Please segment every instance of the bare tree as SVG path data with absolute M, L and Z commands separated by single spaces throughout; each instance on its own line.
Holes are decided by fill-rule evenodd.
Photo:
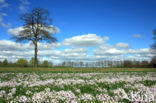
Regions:
M 151 67 L 156 68 L 156 56 L 154 56 L 151 60 L 151 61 L 150 63 Z
M 145 68 L 146 66 L 147 68 L 149 64 L 148 61 L 144 60 L 141 62 L 141 66 Z
M 156 30 L 154 30 L 154 35 L 153 39 L 154 41 L 152 45 L 151 46 L 152 53 L 154 53 L 154 56 L 152 57 L 150 65 L 151 63 L 152 67 L 156 67 Z
M 154 42 L 151 47 L 153 52 L 154 52 L 154 53 L 156 57 L 156 30 L 154 30 L 154 37 L 153 38 Z
M 132 61 L 128 60 L 124 60 L 124 64 L 123 62 L 124 67 L 133 67 Z
M 55 42 L 58 40 L 51 34 L 55 34 L 54 33 L 57 29 L 50 24 L 52 20 L 53 19 L 49 19 L 49 11 L 45 9 L 41 8 L 35 8 L 33 9 L 28 13 L 22 14 L 20 17 L 20 21 L 21 19 L 24 23 L 23 28 L 24 29 L 19 32 L 19 35 L 17 35 L 13 37 L 17 42 L 24 41 L 32 41 L 32 43 L 33 43 L 35 47 L 34 62 L 34 67 L 36 68 L 38 66 L 37 61 L 38 46 L 38 42 L 44 41 L 45 42 L 52 43 L 50 42 Z

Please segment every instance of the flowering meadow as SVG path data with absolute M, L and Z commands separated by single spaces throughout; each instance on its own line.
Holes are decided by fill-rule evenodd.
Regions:
M 0 73 L 0 103 L 155 103 L 156 95 L 156 72 L 115 72 L 95 73 L 61 73 L 33 72 L 19 72 L 14 73 L 12 72 L 8 72 L 6 73 Z

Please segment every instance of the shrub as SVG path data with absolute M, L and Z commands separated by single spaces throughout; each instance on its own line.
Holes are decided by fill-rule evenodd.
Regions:
M 6 66 L 8 65 L 8 60 L 6 58 L 3 62 L 3 65 Z
M 28 61 L 25 59 L 21 59 L 23 58 L 19 59 L 18 58 L 17 65 L 18 66 L 27 67 L 28 65 Z
M 43 67 L 48 67 L 49 65 L 49 64 L 47 60 L 44 60 L 42 64 Z

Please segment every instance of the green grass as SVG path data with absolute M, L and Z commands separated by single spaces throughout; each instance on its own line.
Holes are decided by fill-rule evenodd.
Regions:
M 68 73 L 73 72 L 145 72 L 143 71 L 148 72 L 152 71 L 150 72 L 156 72 L 156 68 L 80 68 L 64 67 L 60 67 L 44 68 L 40 68 L 42 67 L 38 68 L 24 67 L 0 67 L 0 72 L 70 72 Z
M 155 85 L 156 83 L 156 81 L 149 80 L 145 80 L 145 81 L 140 82 L 146 86 L 150 86 L 148 87 Z

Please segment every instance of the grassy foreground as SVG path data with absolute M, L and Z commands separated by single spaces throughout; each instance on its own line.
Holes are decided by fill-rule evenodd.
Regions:
M 39 67 L 40 68 L 23 67 L 0 67 L 0 72 L 145 72 L 143 71 L 148 72 L 156 72 L 156 68 L 80 68 L 64 67 L 59 67 L 45 68 L 41 67 L 43 68 Z
M 55 73 L 49 72 L 11 72 L 7 73 L 3 72 L 1 73 L 0 74 L 0 103 L 154 103 L 156 95 L 155 91 L 156 85 L 156 73 L 154 72 L 114 72 L 92 73 L 59 73 L 53 72 Z
M 0 103 L 154 103 L 156 96 L 155 90 L 156 86 L 156 68 L 82 68 L 60 67 L 45 68 L 15 67 L 0 67 Z

